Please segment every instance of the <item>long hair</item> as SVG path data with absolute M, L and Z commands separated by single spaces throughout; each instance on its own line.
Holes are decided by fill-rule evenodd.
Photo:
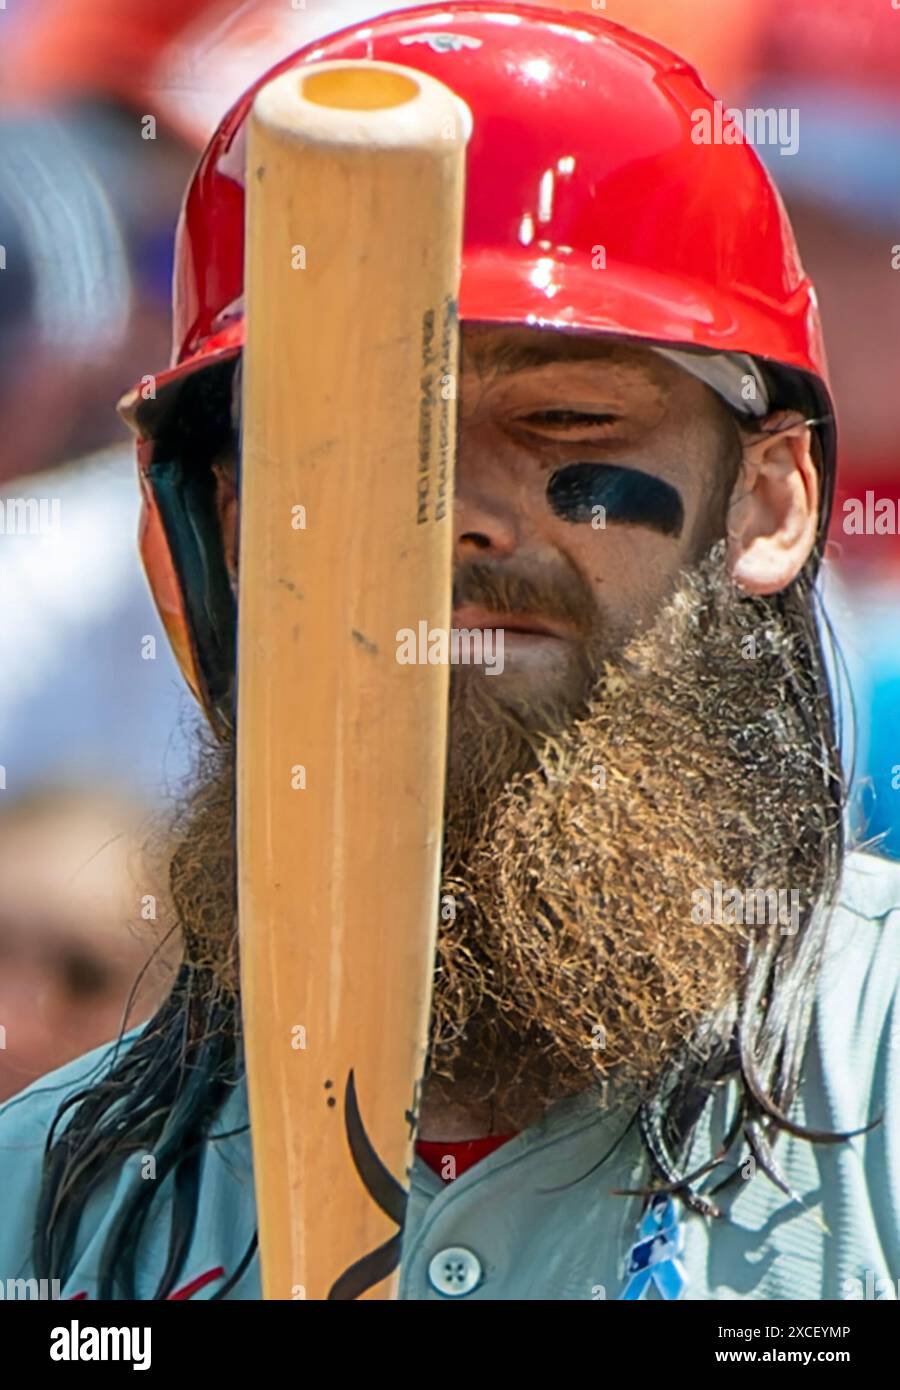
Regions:
M 47 1140 L 33 1247 L 34 1266 L 65 1283 L 72 1269 L 80 1219 L 86 1200 L 117 1173 L 128 1154 L 152 1152 L 156 1165 L 155 1182 L 137 1177 L 115 1214 L 100 1258 L 99 1299 L 135 1299 L 140 1240 L 158 1187 L 172 1176 L 172 1202 L 166 1262 L 153 1297 L 163 1300 L 173 1292 L 195 1231 L 205 1150 L 220 1110 L 241 1078 L 239 1005 L 236 996 L 225 994 L 209 973 L 184 964 L 166 1001 L 140 1036 L 121 1050 L 105 1076 L 71 1096 L 59 1109 Z M 247 1259 L 213 1297 L 224 1297 L 243 1272 Z
M 114 1215 L 100 1259 L 99 1298 L 135 1299 L 140 1237 L 160 1187 L 170 1178 L 172 1199 L 166 1262 L 153 1297 L 165 1300 L 175 1289 L 195 1230 L 206 1145 L 217 1140 L 216 1123 L 224 1105 L 244 1079 L 240 1001 L 229 959 L 222 960 L 221 939 L 233 933 L 235 899 L 233 755 L 206 733 L 199 738 L 200 788 L 179 803 L 172 830 L 176 845 L 169 867 L 170 895 L 183 935 L 185 957 L 168 997 L 136 1038 L 114 1049 L 104 1075 L 91 1079 L 61 1105 L 47 1138 L 32 1250 L 33 1266 L 64 1284 L 74 1266 L 79 1224 L 85 1204 L 98 1189 L 118 1176 L 125 1158 L 134 1153 L 152 1153 L 156 1165 L 155 1182 L 136 1179 Z M 254 1239 L 237 1268 L 212 1297 L 222 1299 L 239 1280 L 253 1255 Z
M 828 926 L 839 884 L 845 852 L 845 779 L 840 757 L 837 713 L 824 658 L 823 635 L 830 642 L 838 669 L 842 661 L 826 615 L 820 610 L 815 581 L 819 558 L 815 554 L 788 588 L 756 602 L 773 612 L 793 638 L 783 673 L 790 701 L 801 720 L 822 779 L 824 823 L 808 827 L 818 844 L 817 887 L 802 915 L 796 933 L 755 936 L 748 960 L 733 1027 L 724 1034 L 718 1052 L 698 1063 L 690 1046 L 675 1062 L 654 1096 L 640 1107 L 637 1118 L 656 1181 L 645 1190 L 676 1192 L 692 1210 L 714 1217 L 722 1213 L 711 1197 L 740 1180 L 743 1156 L 734 1162 L 724 1179 L 702 1197 L 696 1187 L 701 1178 L 724 1159 L 741 1135 L 759 1168 L 788 1196 L 795 1196 L 777 1165 L 773 1145 L 780 1130 L 821 1143 L 844 1142 L 851 1134 L 821 1131 L 801 1126 L 788 1116 L 798 1090 Z M 712 1085 L 728 1080 L 737 1081 L 738 1101 L 732 1126 L 716 1154 L 699 1171 L 687 1172 L 685 1162 L 696 1125 L 705 1108 Z
M 135 1181 L 111 1224 L 100 1258 L 100 1298 L 135 1298 L 140 1239 L 151 1207 L 166 1177 L 172 1194 L 167 1259 L 152 1297 L 165 1300 L 176 1288 L 195 1227 L 205 1146 L 216 1141 L 216 1120 L 234 1087 L 243 1083 L 240 1002 L 236 984 L 216 968 L 215 951 L 203 937 L 216 935 L 216 923 L 196 919 L 197 902 L 234 920 L 233 826 L 221 861 L 209 870 L 196 852 L 191 831 L 213 811 L 203 794 L 183 818 L 181 846 L 172 859 L 172 894 L 186 939 L 186 961 L 167 1000 L 136 1039 L 114 1053 L 106 1074 L 70 1097 L 60 1109 L 47 1140 L 33 1246 L 36 1276 L 65 1281 L 73 1268 L 80 1217 L 91 1196 L 115 1178 L 129 1153 L 152 1151 L 157 1163 L 157 1182 Z M 716 1217 L 721 1211 L 696 1185 L 720 1154 L 699 1173 L 686 1172 L 685 1155 L 714 1086 L 731 1079 L 739 1087 L 736 1117 L 722 1153 L 741 1135 L 761 1168 L 783 1191 L 790 1192 L 776 1162 L 773 1144 L 782 1130 L 816 1142 L 839 1142 L 849 1136 L 800 1128 L 788 1115 L 799 1085 L 829 913 L 839 881 L 844 852 L 844 780 L 838 748 L 838 728 L 817 616 L 816 581 L 822 539 L 802 571 L 784 591 L 762 600 L 793 638 L 783 674 L 788 698 L 801 719 L 820 769 L 827 824 L 816 828 L 820 857 L 817 901 L 805 911 L 797 934 L 760 937 L 752 949 L 735 1015 L 717 1051 L 687 1049 L 636 1116 L 655 1181 L 645 1191 L 672 1190 L 696 1211 Z M 235 1286 L 253 1256 L 255 1240 L 215 1297 L 222 1298 Z M 207 782 L 233 803 L 233 782 L 220 776 Z M 197 892 L 196 873 L 218 874 L 214 891 Z M 231 760 L 208 744 L 205 756 L 230 770 Z M 725 1183 L 740 1176 L 736 1166 Z
M 655 1180 L 645 1190 L 677 1193 L 691 1210 L 714 1218 L 723 1214 L 713 1198 L 741 1181 L 743 1156 L 735 1160 L 723 1179 L 701 1196 L 698 1182 L 725 1159 L 741 1136 L 758 1167 L 788 1196 L 795 1197 L 778 1166 L 773 1147 L 780 1131 L 820 1143 L 841 1143 L 857 1132 L 821 1131 L 799 1125 L 788 1114 L 797 1095 L 809 1034 L 822 958 L 846 852 L 846 813 L 848 794 L 840 750 L 845 733 L 825 661 L 825 644 L 829 645 L 838 693 L 846 676 L 845 663 L 817 587 L 826 541 L 834 478 L 824 462 L 826 437 L 833 443 L 833 418 L 819 388 L 801 375 L 767 364 L 762 368 L 771 394 L 770 409 L 800 409 L 811 427 L 811 447 L 822 494 L 817 542 L 801 571 L 783 591 L 753 600 L 763 615 L 767 610 L 789 635 L 782 675 L 787 700 L 801 722 L 820 773 L 824 817 L 809 833 L 816 835 L 819 879 L 794 936 L 774 934 L 754 941 L 733 1027 L 718 1030 L 713 1019 L 708 1033 L 720 1041 L 699 1065 L 690 1044 L 675 1061 L 654 1096 L 640 1107 L 636 1117 Z M 714 1085 L 735 1080 L 738 1094 L 733 1123 L 713 1157 L 697 1171 L 686 1170 L 692 1137 Z M 758 431 L 751 421 L 731 410 L 743 440 Z M 853 721 L 852 691 L 847 711 Z M 855 727 L 850 732 L 855 755 Z

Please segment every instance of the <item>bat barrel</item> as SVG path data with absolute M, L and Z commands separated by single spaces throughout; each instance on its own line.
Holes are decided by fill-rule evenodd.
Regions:
M 300 91 L 304 100 L 327 108 L 357 111 L 383 110 L 406 104 L 418 97 L 421 87 L 415 76 L 410 73 L 396 71 L 395 66 L 370 64 L 356 65 L 340 62 L 332 68 L 301 76 Z
M 394 64 L 340 61 L 278 76 L 257 95 L 248 132 L 238 678 L 238 876 L 243 1007 L 264 1297 L 328 1298 L 346 1270 L 397 1234 L 396 1202 L 387 1213 L 358 1162 L 364 1148 L 403 1186 L 411 1159 L 413 1113 L 425 1055 L 437 916 L 449 669 L 429 663 L 405 664 L 398 658 L 399 633 L 449 626 L 459 286 L 467 109 L 441 82 Z M 378 1278 L 373 1296 L 393 1297 L 397 1277 Z
M 306 72 L 293 71 L 275 79 L 259 92 L 254 103 L 254 122 L 287 135 L 293 134 L 305 142 L 322 142 L 348 148 L 356 146 L 366 159 L 379 149 L 407 149 L 419 151 L 437 150 L 451 159 L 470 137 L 472 125 L 469 108 L 443 84 L 413 69 L 374 60 L 340 60 L 310 65 Z

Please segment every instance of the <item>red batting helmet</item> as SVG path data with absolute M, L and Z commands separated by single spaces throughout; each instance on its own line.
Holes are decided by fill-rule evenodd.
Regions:
M 663 47 L 599 16 L 518 4 L 451 1 L 382 15 L 310 45 L 279 63 L 234 105 L 206 149 L 186 197 L 178 233 L 174 297 L 174 366 L 126 398 L 122 410 L 136 431 L 144 502 L 141 548 L 154 596 L 184 673 L 217 729 L 229 724 L 234 662 L 234 602 L 223 558 L 209 462 L 233 443 L 230 420 L 231 377 L 243 342 L 244 139 L 246 118 L 257 88 L 276 74 L 316 61 L 365 58 L 398 63 L 437 77 L 466 101 L 475 122 L 467 151 L 466 211 L 459 309 L 461 321 L 542 326 L 706 351 L 751 354 L 760 366 L 773 405 L 793 405 L 819 420 L 824 534 L 833 491 L 834 429 L 817 305 L 779 195 L 748 143 L 702 143 L 702 120 L 722 131 L 721 112 L 693 69 Z

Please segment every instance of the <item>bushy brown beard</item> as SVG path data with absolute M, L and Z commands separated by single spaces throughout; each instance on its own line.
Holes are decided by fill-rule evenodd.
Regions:
M 217 743 L 204 725 L 196 733 L 199 764 L 192 787 L 177 806 L 169 841 L 169 890 L 181 928 L 185 960 L 209 976 L 215 987 L 237 995 L 239 991 L 239 962 L 236 897 L 235 790 L 235 752 L 232 740 Z
M 726 576 L 721 545 L 693 573 L 684 576 L 649 630 L 628 643 L 584 627 L 584 684 L 573 678 L 565 700 L 527 709 L 505 703 L 490 679 L 473 670 L 454 672 L 442 890 L 429 1061 L 429 1082 L 468 1104 L 519 1090 L 544 1103 L 611 1075 L 642 1096 L 654 1089 L 671 1058 L 686 1047 L 701 1056 L 723 1045 L 735 1022 L 748 955 L 779 927 L 692 922 L 692 893 L 713 887 L 797 889 L 804 914 L 820 881 L 820 842 L 829 808 L 824 771 L 791 683 L 792 663 L 803 659 L 795 637 L 769 604 L 740 594 Z M 179 816 L 170 880 L 188 960 L 210 972 L 218 987 L 238 991 L 238 964 L 234 886 L 233 748 L 206 743 L 201 779 Z
M 727 577 L 721 544 L 680 583 L 650 628 L 605 662 L 580 716 L 568 722 L 547 710 L 530 726 L 493 703 L 488 679 L 474 690 L 472 671 L 455 684 L 451 713 L 451 763 L 430 1055 L 431 1083 L 443 1094 L 474 1103 L 517 1092 L 545 1103 L 610 1075 L 638 1098 L 653 1092 L 674 1056 L 689 1047 L 698 1061 L 727 1044 L 734 1025 L 749 953 L 783 926 L 692 921 L 695 890 L 766 888 L 798 891 L 801 921 L 821 881 L 819 837 L 827 817 L 826 781 L 789 680 L 797 640 L 766 603 L 741 594 Z

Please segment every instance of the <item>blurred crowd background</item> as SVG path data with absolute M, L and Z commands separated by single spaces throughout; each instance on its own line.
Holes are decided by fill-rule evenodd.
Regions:
M 223 112 L 262 70 L 311 38 L 393 7 L 366 0 L 6 0 L 0 11 L 0 499 L 58 498 L 58 527 L 50 507 L 40 535 L 0 534 L 0 1100 L 60 1063 L 115 1035 L 127 1003 L 132 1023 L 145 1019 L 169 981 L 178 942 L 166 938 L 164 897 L 156 898 L 145 849 L 149 816 L 165 805 L 189 765 L 191 708 L 146 589 L 137 556 L 138 492 L 131 445 L 113 407 L 123 390 L 167 362 L 173 237 L 181 197 L 195 160 Z M 818 286 L 839 412 L 841 470 L 824 591 L 850 683 L 840 678 L 857 836 L 900 858 L 900 535 L 846 535 L 842 503 L 869 493 L 900 503 L 900 0 L 581 0 L 567 0 L 563 8 L 592 10 L 660 39 L 692 62 L 727 105 L 799 109 L 799 148 L 790 156 L 761 148 L 790 209 L 805 264 Z

